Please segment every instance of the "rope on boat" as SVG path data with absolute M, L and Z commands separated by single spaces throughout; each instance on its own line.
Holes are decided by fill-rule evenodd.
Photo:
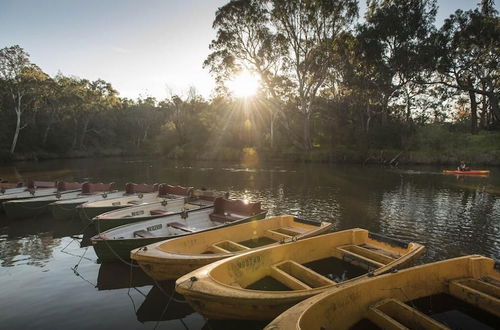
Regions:
M 86 257 L 84 257 L 84 256 L 86 252 L 88 247 L 86 249 L 83 255 L 78 255 L 65 251 L 65 249 L 75 241 L 77 241 L 78 240 L 73 237 L 71 237 L 71 241 L 62 249 L 61 248 L 61 252 L 72 256 L 79 257 L 80 257 L 80 262 L 82 258 L 87 260 L 90 261 L 94 261 L 93 259 Z M 80 263 L 79 261 L 77 265 Z
M 71 268 L 76 276 L 80 277 L 81 278 L 88 283 L 95 287 L 97 287 L 97 285 L 91 282 L 82 276 L 78 271 L 78 269 L 79 265 L 84 258 L 85 255 L 88 249 L 88 247 L 86 247 L 84 253 L 80 256 L 80 260 L 78 262 L 75 266 Z M 87 258 L 85 259 L 92 260 L 88 258 Z
M 108 248 L 115 256 L 119 260 L 125 264 L 131 266 L 129 267 L 134 267 L 138 268 L 139 266 L 125 260 L 112 248 L 107 240 L 107 239 L 101 237 L 100 222 L 101 221 L 97 221 L 97 229 L 98 235 L 101 239 L 105 243 Z M 93 222 L 89 223 L 92 224 L 92 223 Z
M 31 207 L 23 205 L 25 203 L 18 203 L 21 205 L 18 205 L 19 208 L 27 210 L 40 210 L 48 207 L 48 205 L 44 205 L 36 207 Z

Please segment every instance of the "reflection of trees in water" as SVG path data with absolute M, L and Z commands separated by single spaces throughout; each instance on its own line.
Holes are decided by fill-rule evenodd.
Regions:
M 30 235 L 26 237 L 18 239 L 6 239 L 0 241 L 0 259 L 2 260 L 1 265 L 3 267 L 11 267 L 19 264 L 32 265 L 39 267 L 43 267 L 47 263 L 48 259 L 52 257 L 53 249 L 59 245 L 61 241 L 60 239 L 55 239 L 50 235 L 39 234 L 41 235 Z
M 395 236 L 409 239 L 425 244 L 427 248 L 426 261 L 433 261 L 461 255 L 478 253 L 488 256 L 498 256 L 500 252 L 500 223 L 494 220 L 500 218 L 500 203 L 497 197 L 483 192 L 481 188 L 462 190 L 449 189 L 437 186 L 431 188 L 420 189 L 419 185 L 412 182 L 406 182 L 398 188 L 384 194 L 380 219 L 381 223 L 381 232 Z

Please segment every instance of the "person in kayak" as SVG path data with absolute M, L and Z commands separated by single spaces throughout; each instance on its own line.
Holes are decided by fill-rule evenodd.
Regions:
M 470 170 L 468 166 L 466 165 L 464 161 L 461 161 L 459 166 L 457 168 L 458 171 L 468 171 Z

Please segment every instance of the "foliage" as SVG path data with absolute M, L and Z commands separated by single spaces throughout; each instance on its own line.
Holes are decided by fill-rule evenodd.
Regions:
M 209 46 L 211 51 L 204 64 L 216 78 L 218 95 L 207 101 L 190 88 L 184 95 L 172 93 L 164 100 L 147 97 L 133 100 L 122 98 L 109 82 L 62 75 L 50 77 L 31 61 L 28 54 L 19 46 L 6 47 L 0 50 L 0 138 L 0 156 L 2 160 L 32 157 L 84 157 L 96 155 L 151 154 L 181 159 L 215 159 L 239 161 L 250 167 L 265 159 L 282 159 L 299 161 L 348 162 L 387 161 L 401 154 L 400 161 L 427 162 L 453 162 L 460 158 L 498 164 L 500 113 L 498 107 L 499 81 L 500 27 L 498 14 L 492 0 L 483 0 L 477 8 L 466 12 L 457 9 L 439 28 L 434 26 L 436 0 L 371 0 L 364 20 L 355 25 L 358 8 L 355 0 L 230 0 L 217 11 L 213 25 L 217 35 Z M 245 70 L 260 76 L 262 86 L 255 96 L 243 99 L 233 98 L 226 82 Z

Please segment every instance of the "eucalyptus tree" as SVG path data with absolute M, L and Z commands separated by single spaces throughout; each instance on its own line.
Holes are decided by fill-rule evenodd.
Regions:
M 272 98 L 269 105 L 270 115 L 270 124 L 271 146 L 273 148 L 275 122 L 280 110 L 279 102 L 282 95 L 283 82 L 279 72 L 283 63 L 282 58 L 284 51 L 282 44 L 275 33 L 273 33 L 269 9 L 265 1 L 259 0 L 233 0 L 217 10 L 213 26 L 217 31 L 217 35 L 210 45 L 212 52 L 207 58 L 203 65 L 210 67 L 210 71 L 215 75 L 218 89 L 222 93 L 226 92 L 225 82 L 240 71 L 245 70 L 256 73 L 260 76 L 267 97 Z
M 300 140 L 294 139 L 293 130 L 283 111 L 276 112 L 283 115 L 281 121 L 295 145 L 308 152 L 311 148 L 310 123 L 315 101 L 321 89 L 325 87 L 325 82 L 332 69 L 331 54 L 333 42 L 341 33 L 349 28 L 357 14 L 357 1 L 353 0 L 324 1 L 320 0 L 253 0 L 249 1 L 233 0 L 218 10 L 213 26 L 217 31 L 217 37 L 211 44 L 212 52 L 205 63 L 216 73 L 219 83 L 227 79 L 229 75 L 243 67 L 259 73 L 267 93 L 272 99 L 274 105 L 279 104 L 281 110 L 285 109 L 283 103 L 294 104 L 293 108 L 302 116 L 302 132 Z
M 33 102 L 36 95 L 36 89 L 38 84 L 43 81 L 49 78 L 39 67 L 29 61 L 29 54 L 24 51 L 20 46 L 16 45 L 10 47 L 6 47 L 0 50 L 0 77 L 12 100 L 12 106 L 16 116 L 15 128 L 10 149 L 12 155 L 15 151 L 19 136 L 21 130 L 28 125 L 22 122 L 22 115 L 28 108 L 29 101 Z
M 477 132 L 477 94 L 489 99 L 493 121 L 500 121 L 499 95 L 500 89 L 500 18 L 491 0 L 483 0 L 478 9 L 466 11 L 458 10 L 447 19 L 440 30 L 437 39 L 438 54 L 437 67 L 440 77 L 433 83 L 440 83 L 468 94 L 470 102 L 470 109 L 471 133 Z
M 412 97 L 411 82 L 417 82 L 420 75 L 432 60 L 431 36 L 434 30 L 434 24 L 436 9 L 436 0 L 408 0 L 404 1 L 392 0 L 371 0 L 365 16 L 365 21 L 359 28 L 358 37 L 363 46 L 362 56 L 376 67 L 377 73 L 383 80 L 384 89 L 379 102 L 383 124 L 388 120 L 390 102 L 401 95 L 406 95 L 406 117 L 407 122 L 411 119 L 410 104 Z
M 358 12 L 357 1 L 346 0 L 328 1 L 315 0 L 301 1 L 271 0 L 272 7 L 271 16 L 276 28 L 277 33 L 286 49 L 282 73 L 292 84 L 291 97 L 296 100 L 297 109 L 303 116 L 303 149 L 309 152 L 311 145 L 310 122 L 314 104 L 321 89 L 325 87 L 325 82 L 335 68 L 332 62 L 334 45 L 335 40 L 344 32 L 349 29 Z
M 101 79 L 98 79 L 94 81 L 84 81 L 85 87 L 83 91 L 83 103 L 78 111 L 80 116 L 81 126 L 79 145 L 80 149 L 84 148 L 86 135 L 90 130 L 90 125 L 92 121 L 105 111 L 116 108 L 121 104 L 117 95 L 119 93 L 113 88 L 111 84 Z M 102 133 L 94 129 L 93 132 L 98 135 Z

